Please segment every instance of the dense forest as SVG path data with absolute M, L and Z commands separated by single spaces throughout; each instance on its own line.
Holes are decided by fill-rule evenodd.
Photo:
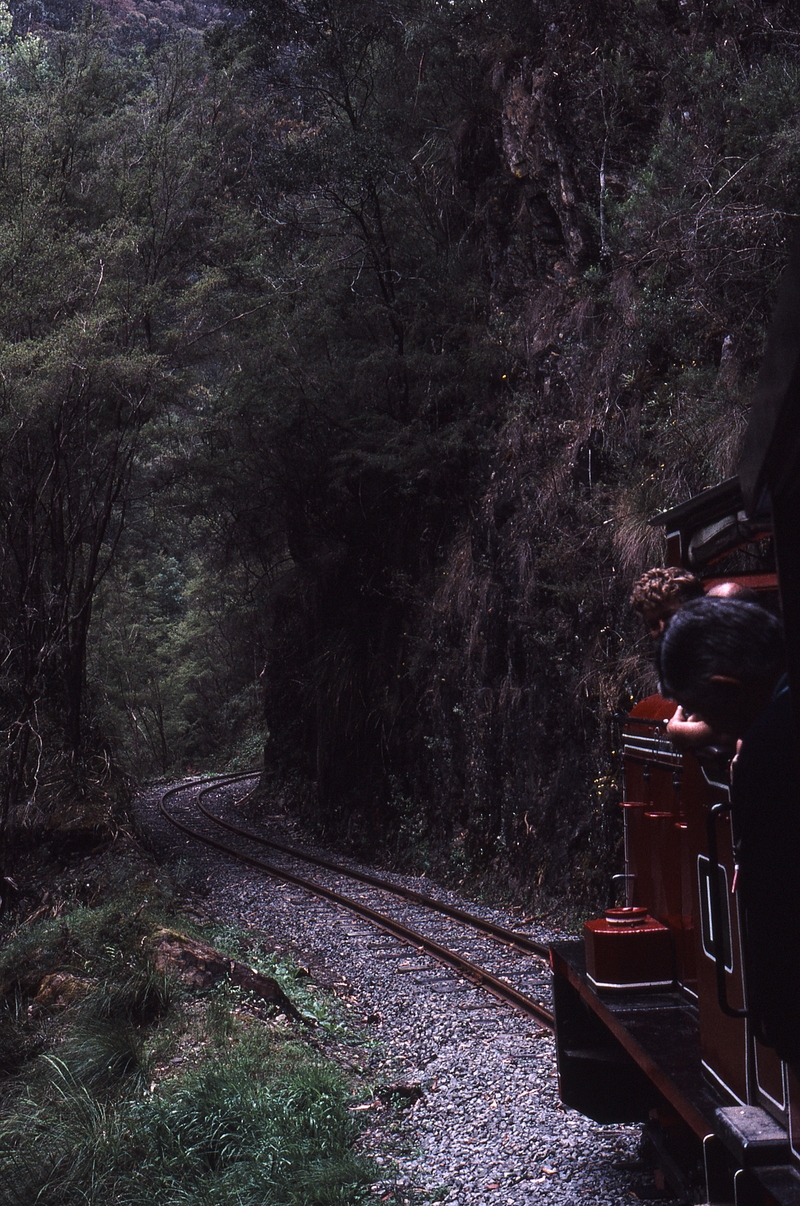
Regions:
M 2 874 L 13 879 L 16 855 L 33 841 L 97 831 L 134 783 L 191 769 L 264 765 L 264 798 L 281 800 L 329 838 L 460 879 L 483 878 L 530 899 L 597 898 L 618 866 L 619 821 L 614 739 L 619 715 L 652 681 L 645 641 L 627 606 L 632 579 L 663 556 L 653 514 L 732 473 L 798 193 L 800 158 L 800 20 L 778 0 L 262 0 L 241 12 L 210 3 L 0 0 L 0 680 Z

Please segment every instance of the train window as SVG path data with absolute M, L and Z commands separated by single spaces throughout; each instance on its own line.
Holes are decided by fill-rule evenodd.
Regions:
M 704 952 L 710 960 L 714 960 L 715 931 L 712 902 L 713 896 L 712 874 L 715 866 L 717 875 L 718 895 L 722 911 L 721 923 L 725 970 L 732 973 L 733 967 L 728 879 L 725 867 L 718 864 L 712 865 L 707 857 L 698 855 L 698 878 L 702 942 Z

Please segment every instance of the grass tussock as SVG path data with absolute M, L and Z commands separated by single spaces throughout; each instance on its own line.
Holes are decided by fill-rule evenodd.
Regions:
M 290 1061 L 267 1037 L 251 1035 L 231 1044 L 231 1055 L 223 1062 L 211 1054 L 192 1072 L 164 1083 L 158 1091 L 125 1092 L 113 1101 L 103 1100 L 65 1061 L 46 1055 L 38 1082 L 27 1089 L 0 1123 L 1 1206 L 80 1206 L 113 1202 L 123 1206 L 148 1206 L 159 1199 L 180 1206 L 222 1206 L 229 1203 L 274 1203 L 278 1206 L 341 1206 L 363 1200 L 369 1171 L 351 1152 L 356 1131 L 348 1107 L 349 1089 L 339 1073 L 296 1052 Z
M 352 1152 L 357 1130 L 350 1107 L 352 1088 L 342 1074 L 270 1013 L 269 1007 L 223 981 L 200 992 L 153 968 L 147 938 L 165 920 L 177 925 L 171 886 L 164 880 L 133 878 L 124 892 L 102 893 L 94 905 L 52 906 L 57 916 L 40 916 L 28 924 L 6 925 L 0 965 L 0 1206 L 148 1206 L 160 1200 L 174 1206 L 345 1206 L 367 1200 L 371 1167 Z M 286 960 L 258 949 L 252 939 L 228 927 L 206 935 L 181 917 L 179 924 L 276 977 L 307 1015 L 326 1016 L 300 972 Z

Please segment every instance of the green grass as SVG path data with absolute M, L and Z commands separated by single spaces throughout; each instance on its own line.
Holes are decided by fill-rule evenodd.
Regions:
M 323 1025 L 330 1033 L 343 1031 L 341 1020 L 327 999 L 314 989 L 306 971 L 299 967 L 295 961 L 285 955 L 261 949 L 251 937 L 230 923 L 210 923 L 196 928 L 197 934 L 231 959 L 243 962 L 261 974 L 274 978 L 293 1002 L 305 1019 Z
M 176 1206 L 273 1206 L 345 1206 L 365 1200 L 371 1170 L 351 1153 L 356 1131 L 348 1109 L 349 1087 L 336 1070 L 295 1051 L 291 1060 L 267 1040 L 250 1035 L 231 1046 L 224 1061 L 214 1052 L 189 1073 L 166 1082 L 155 1092 L 140 1092 L 104 1102 L 65 1062 L 46 1056 L 48 1075 L 27 1090 L 0 1124 L 0 1202 L 5 1206 L 117 1206 L 150 1206 L 157 1201 Z
M 309 1045 L 302 1030 L 271 1021 L 266 1006 L 224 982 L 202 992 L 190 990 L 153 969 L 148 952 L 147 936 L 164 923 L 215 942 L 223 950 L 276 977 L 303 1013 L 337 1029 L 319 995 L 290 960 L 262 952 L 250 937 L 230 927 L 204 933 L 175 914 L 167 881 L 132 877 L 122 893 L 113 878 L 94 906 L 65 907 L 61 914 L 7 931 L 0 955 L 0 1206 L 303 1206 L 348 1206 L 367 1201 L 374 1169 L 352 1151 L 358 1130 L 352 1110 L 352 1087 L 340 1071 Z M 43 977 L 55 974 L 71 975 L 78 990 L 68 1003 L 31 1004 Z

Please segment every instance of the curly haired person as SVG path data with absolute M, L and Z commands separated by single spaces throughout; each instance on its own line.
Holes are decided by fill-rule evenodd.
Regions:
M 641 616 L 651 637 L 656 640 L 663 632 L 670 618 L 687 602 L 703 595 L 702 581 L 690 571 L 680 567 L 670 566 L 648 569 L 635 583 L 630 600 L 631 607 Z

